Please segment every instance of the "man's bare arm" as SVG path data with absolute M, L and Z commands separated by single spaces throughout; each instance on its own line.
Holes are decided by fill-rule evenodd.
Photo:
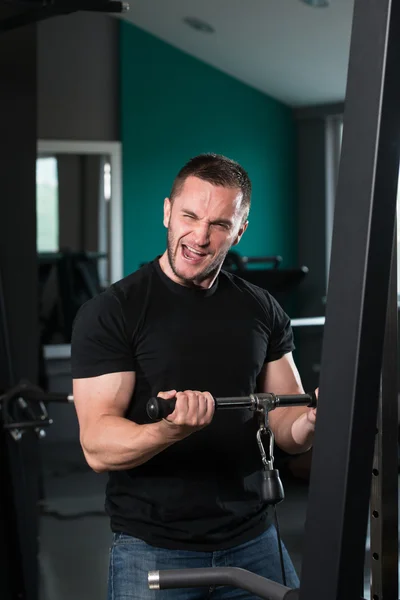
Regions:
M 94 471 L 100 472 L 133 468 L 144 463 L 168 447 L 208 424 L 212 420 L 213 404 L 211 396 L 193 392 L 178 393 L 174 390 L 170 392 L 162 392 L 158 394 L 166 399 L 177 396 L 176 409 L 169 418 L 169 422 L 162 421 L 154 423 L 140 425 L 124 417 L 131 400 L 135 384 L 135 372 L 123 372 L 103 375 L 98 377 L 73 380 L 74 400 L 80 428 L 80 441 L 86 460 Z
M 276 442 L 281 449 L 290 454 L 295 454 L 307 451 L 311 447 L 315 428 L 316 410 L 305 407 L 288 407 L 273 409 L 269 414 L 269 420 Z M 305 394 L 298 371 L 293 359 L 292 353 L 287 353 L 281 359 L 267 363 L 264 367 L 259 377 L 258 386 L 259 391 L 280 394 Z

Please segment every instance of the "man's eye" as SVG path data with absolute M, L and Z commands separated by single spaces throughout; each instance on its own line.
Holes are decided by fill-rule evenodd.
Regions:
M 193 215 L 185 214 L 183 216 L 189 219 L 193 219 L 194 218 Z

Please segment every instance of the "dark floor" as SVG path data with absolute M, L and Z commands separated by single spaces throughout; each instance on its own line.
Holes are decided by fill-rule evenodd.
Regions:
M 106 600 L 108 555 L 111 538 L 108 520 L 103 510 L 106 475 L 96 474 L 88 469 L 77 443 L 61 444 L 42 444 L 45 495 L 40 523 L 40 557 L 41 589 L 40 600 Z M 288 549 L 298 573 L 301 574 L 301 561 L 308 488 L 304 482 L 287 478 L 284 482 L 286 498 L 279 506 L 279 518 L 282 537 Z M 366 570 L 364 597 L 370 599 L 368 566 Z

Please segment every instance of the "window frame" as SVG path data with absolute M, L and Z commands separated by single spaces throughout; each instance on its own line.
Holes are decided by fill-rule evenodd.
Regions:
M 102 155 L 107 154 L 110 156 L 111 170 L 111 175 L 110 222 L 111 239 L 110 240 L 110 273 L 111 283 L 120 280 L 123 276 L 123 224 L 122 201 L 122 142 L 94 141 L 56 140 L 44 140 L 40 139 L 37 143 L 37 155 L 46 154 L 56 155 L 59 154 L 97 154 Z

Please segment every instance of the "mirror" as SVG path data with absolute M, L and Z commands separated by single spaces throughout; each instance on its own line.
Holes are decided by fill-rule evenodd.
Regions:
M 42 346 L 69 344 L 71 336 L 72 324 L 78 309 L 86 301 L 122 277 L 121 163 L 121 143 L 58 141 L 48 141 L 38 142 L 36 169 L 37 250 L 38 260 L 40 332 Z

